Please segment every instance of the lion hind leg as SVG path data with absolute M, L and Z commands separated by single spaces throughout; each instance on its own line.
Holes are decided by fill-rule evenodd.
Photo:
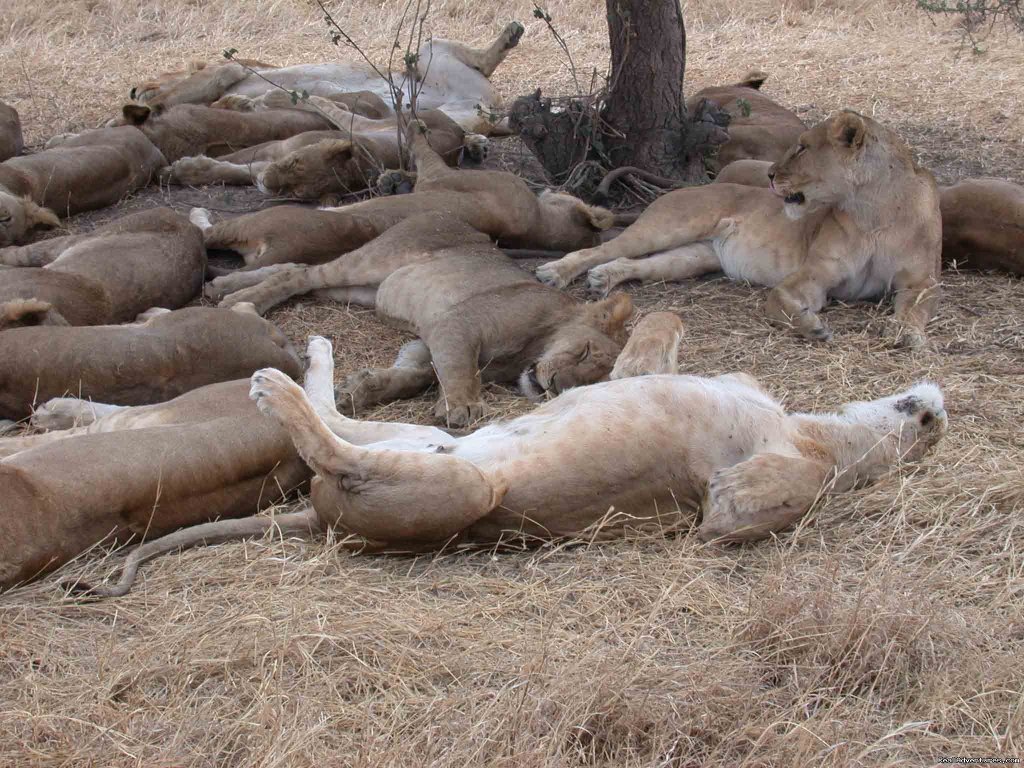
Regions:
M 290 433 L 298 453 L 318 473 L 318 482 L 314 482 L 313 503 L 322 522 L 342 524 L 345 530 L 384 544 L 441 544 L 455 536 L 492 510 L 502 499 L 507 488 L 503 481 L 490 477 L 470 462 L 426 446 L 396 450 L 386 445 L 363 447 L 347 442 L 331 432 L 315 410 L 303 390 L 278 370 L 264 369 L 253 374 L 251 394 L 261 412 L 277 420 Z
M 678 374 L 678 353 L 685 327 L 675 312 L 655 312 L 647 315 L 635 326 L 626 345 L 620 353 L 610 376 L 612 380 L 637 376 L 661 374 Z
M 736 465 L 716 471 L 711 477 L 702 506 L 703 519 L 698 533 L 702 540 L 733 543 L 762 539 L 791 526 L 803 517 L 825 490 L 827 481 L 833 470 L 832 465 L 798 456 L 765 453 L 753 457 Z

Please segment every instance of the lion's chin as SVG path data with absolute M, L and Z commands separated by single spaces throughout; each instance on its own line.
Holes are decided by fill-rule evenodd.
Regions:
M 803 218 L 807 211 L 807 207 L 805 203 L 798 203 L 784 202 L 784 211 L 788 219 L 796 221 Z

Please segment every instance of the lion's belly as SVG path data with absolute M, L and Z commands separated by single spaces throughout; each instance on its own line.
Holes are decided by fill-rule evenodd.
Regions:
M 504 478 L 510 485 L 502 504 L 469 530 L 470 539 L 491 541 L 512 530 L 537 535 L 572 535 L 606 520 L 609 532 L 624 528 L 675 525 L 690 518 L 713 471 L 745 460 L 754 451 L 768 446 L 765 432 L 778 433 L 784 414 L 761 394 L 741 385 L 690 377 L 662 375 L 626 379 L 574 389 L 527 415 L 513 421 L 484 428 L 458 442 L 452 453 Z
M 806 246 L 798 223 L 757 213 L 737 220 L 721 235 L 712 241 L 712 246 L 721 263 L 722 271 L 730 278 L 770 287 L 776 285 L 801 266 L 805 258 Z

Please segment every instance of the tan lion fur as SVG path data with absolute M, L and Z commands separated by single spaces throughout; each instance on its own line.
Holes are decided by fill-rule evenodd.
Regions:
M 166 165 L 165 157 L 146 137 L 133 128 L 121 127 L 87 131 L 55 147 L 30 155 L 15 157 L 0 164 L 0 247 L 20 242 L 36 226 L 56 227 L 60 224 L 58 217 L 103 207 L 117 202 L 127 194 L 148 184 L 159 169 Z
M 0 418 L 20 419 L 29 415 L 34 404 L 67 394 L 122 405 L 158 403 L 204 385 L 246 376 L 261 366 L 272 364 L 293 375 L 299 374 L 300 364 L 285 336 L 274 325 L 250 312 L 194 307 L 159 314 L 141 325 L 69 327 L 23 327 L 0 331 Z
M 585 304 L 566 294 L 543 285 L 495 248 L 488 237 L 456 219 L 430 214 L 409 218 L 360 249 L 321 266 L 283 265 L 218 278 L 211 287 L 214 294 L 230 293 L 221 306 L 250 301 L 261 313 L 292 296 L 310 292 L 341 301 L 375 307 L 379 316 L 412 331 L 423 341 L 406 346 L 392 368 L 362 371 L 352 375 L 338 393 L 346 408 L 357 410 L 398 398 L 415 396 L 438 380 L 440 391 L 435 416 L 453 426 L 463 426 L 482 417 L 481 381 L 519 381 L 525 394 L 537 396 L 600 380 L 609 373 L 622 346 L 618 338 L 632 312 L 631 300 L 623 294 L 595 304 Z
M 507 172 L 451 169 L 428 145 L 423 124 L 417 121 L 410 123 L 411 143 L 418 175 L 413 194 L 377 198 L 339 208 L 319 210 L 293 206 L 278 206 L 210 225 L 202 209 L 194 211 L 193 221 L 205 225 L 206 247 L 239 251 L 250 268 L 287 263 L 323 263 L 362 246 L 395 225 L 415 215 L 428 213 L 457 219 L 510 247 L 568 250 L 597 244 L 600 232 L 611 227 L 614 218 L 606 209 L 590 206 L 570 195 L 555 193 L 534 194 L 520 177 Z
M 869 483 L 902 463 L 920 458 L 941 439 L 948 425 L 941 390 L 927 382 L 881 400 L 848 404 L 834 414 L 789 414 L 748 375 L 726 375 L 711 379 L 673 375 L 640 376 L 573 389 L 520 418 L 488 425 L 460 438 L 433 427 L 352 420 L 337 412 L 330 389 L 333 363 L 330 342 L 314 336 L 309 345 L 310 367 L 304 390 L 278 371 L 264 370 L 253 374 L 251 394 L 260 409 L 288 429 L 299 453 L 316 474 L 310 490 L 314 513 L 207 524 L 144 545 L 131 554 L 117 586 L 92 589 L 94 596 L 125 594 L 140 563 L 161 553 L 200 543 L 257 535 L 281 523 L 294 533 L 313 526 L 359 537 L 370 551 L 427 551 L 458 542 L 490 544 L 514 537 L 536 542 L 567 536 L 608 539 L 636 530 L 670 532 L 690 527 L 701 510 L 700 537 L 720 542 L 757 540 L 796 524 L 821 495 Z
M 819 312 L 829 297 L 854 301 L 895 293 L 896 332 L 904 345 L 919 346 L 925 344 L 925 329 L 937 303 L 941 237 L 938 190 L 931 173 L 917 166 L 908 148 L 896 134 L 870 119 L 846 110 L 804 132 L 795 146 L 772 168 L 774 190 L 724 183 L 673 191 L 656 200 L 622 235 L 598 247 L 573 253 L 537 268 L 539 278 L 560 288 L 588 269 L 591 289 L 605 293 L 626 280 L 681 280 L 720 270 L 733 279 L 774 287 L 765 308 L 770 321 L 792 327 L 808 339 L 827 340 L 832 336 Z
M 60 314 L 68 325 L 95 325 L 131 321 L 150 307 L 179 308 L 195 298 L 201 290 L 206 267 L 206 256 L 201 232 L 183 216 L 168 208 L 157 208 L 126 216 L 86 234 L 54 238 L 30 245 L 0 249 L 0 264 L 26 268 L 4 270 L 0 275 L 0 330 L 37 323 L 31 314 L 22 312 L 17 321 L 2 309 L 10 302 L 26 299 L 38 299 L 49 305 L 42 311 Z
M 23 149 L 24 145 L 20 120 L 18 113 L 14 108 L 0 101 L 0 161 L 19 155 Z

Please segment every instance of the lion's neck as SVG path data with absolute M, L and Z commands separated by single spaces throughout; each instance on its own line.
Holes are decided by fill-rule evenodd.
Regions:
M 6 166 L 6 164 L 0 164 L 0 192 L 4 192 L 17 197 L 31 196 L 33 191 L 31 181 L 27 174 L 13 168 Z
M 860 169 L 851 172 L 850 191 L 835 207 L 837 211 L 846 216 L 862 231 L 873 231 L 891 224 L 902 207 L 899 202 L 907 197 L 908 170 L 910 180 L 915 178 L 915 170 L 909 156 L 893 151 L 889 147 L 876 146 L 864 151 L 872 153 L 864 159 Z
M 892 464 L 893 454 L 891 440 L 888 435 L 862 424 L 851 422 L 841 416 L 833 414 L 798 414 L 794 416 L 797 428 L 796 448 L 809 459 L 831 462 L 836 469 L 837 475 L 834 490 L 843 491 L 863 481 L 870 481 L 887 471 Z

